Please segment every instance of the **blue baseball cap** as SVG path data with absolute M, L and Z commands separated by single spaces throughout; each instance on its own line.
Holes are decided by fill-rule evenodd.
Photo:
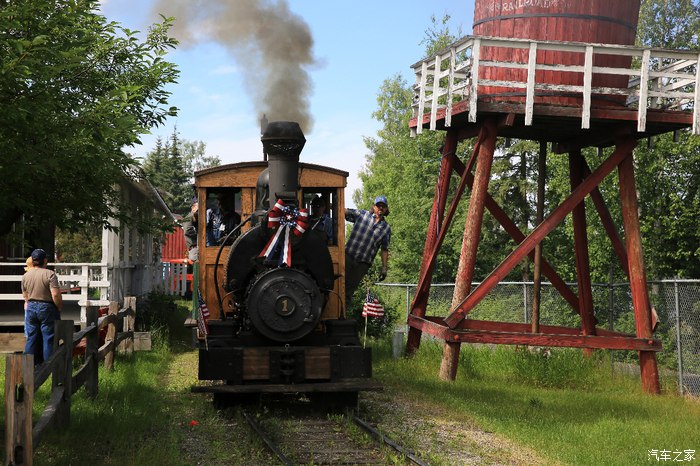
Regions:
M 31 255 L 32 260 L 37 263 L 42 262 L 46 259 L 47 255 L 45 250 L 41 249 L 34 249 Z
M 388 201 L 386 197 L 387 196 L 381 195 L 376 197 L 374 203 L 375 205 L 380 203 L 384 204 L 387 208 L 385 214 L 386 215 L 390 214 L 389 213 L 389 210 Z

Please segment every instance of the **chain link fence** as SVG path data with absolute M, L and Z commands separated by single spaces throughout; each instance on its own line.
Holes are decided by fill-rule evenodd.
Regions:
M 679 393 L 700 396 L 700 280 L 678 280 L 649 281 L 648 288 L 651 302 L 659 317 L 659 324 L 654 334 L 655 338 L 662 341 L 663 351 L 657 354 L 660 367 L 677 372 Z M 473 319 L 521 323 L 530 323 L 533 282 L 501 282 L 468 315 Z M 622 333 L 635 334 L 635 322 L 629 283 L 592 284 L 595 315 L 598 327 Z M 540 324 L 579 327 L 580 319 L 554 287 L 548 282 L 543 282 L 541 288 Z M 399 314 L 399 322 L 405 322 L 416 290 L 416 284 L 397 284 L 375 283 L 385 307 Z M 454 284 L 431 284 L 428 314 L 445 317 L 450 311 Z M 612 351 L 613 362 L 637 364 L 637 356 L 635 351 Z M 568 284 L 573 292 L 577 294 L 577 284 Z M 474 282 L 472 289 L 479 284 Z

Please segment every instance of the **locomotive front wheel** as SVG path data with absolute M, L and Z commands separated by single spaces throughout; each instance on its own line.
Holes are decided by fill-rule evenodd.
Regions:
M 268 338 L 280 342 L 289 342 L 302 338 L 315 329 L 318 324 L 322 312 L 323 300 L 322 295 L 315 281 L 307 274 L 299 270 L 291 268 L 276 268 L 268 271 L 257 277 L 251 287 L 247 302 L 248 314 L 255 329 Z

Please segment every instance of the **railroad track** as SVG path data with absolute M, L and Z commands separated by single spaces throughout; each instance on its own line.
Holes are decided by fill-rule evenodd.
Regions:
M 243 411 L 243 416 L 268 447 L 279 459 L 281 464 L 290 465 L 306 464 L 321 465 L 379 465 L 396 464 L 397 458 L 405 464 L 427 465 L 412 453 L 378 432 L 369 424 L 351 413 L 340 414 L 306 406 L 306 409 L 259 409 L 255 411 Z

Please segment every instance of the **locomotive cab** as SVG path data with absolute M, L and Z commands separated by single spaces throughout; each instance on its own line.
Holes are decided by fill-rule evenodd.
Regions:
M 198 235 L 199 253 L 199 276 L 198 289 L 210 312 L 207 335 L 199 334 L 199 380 L 218 380 L 221 384 L 196 387 L 196 391 L 247 393 L 274 391 L 353 391 L 377 388 L 371 381 L 371 350 L 360 345 L 356 321 L 345 318 L 344 267 L 345 263 L 344 194 L 348 173 L 337 169 L 297 162 L 304 140 L 297 123 L 272 122 L 262 138 L 267 160 L 232 164 L 203 170 L 194 174 L 199 204 Z M 212 211 L 217 208 L 227 214 L 225 221 L 212 222 Z

